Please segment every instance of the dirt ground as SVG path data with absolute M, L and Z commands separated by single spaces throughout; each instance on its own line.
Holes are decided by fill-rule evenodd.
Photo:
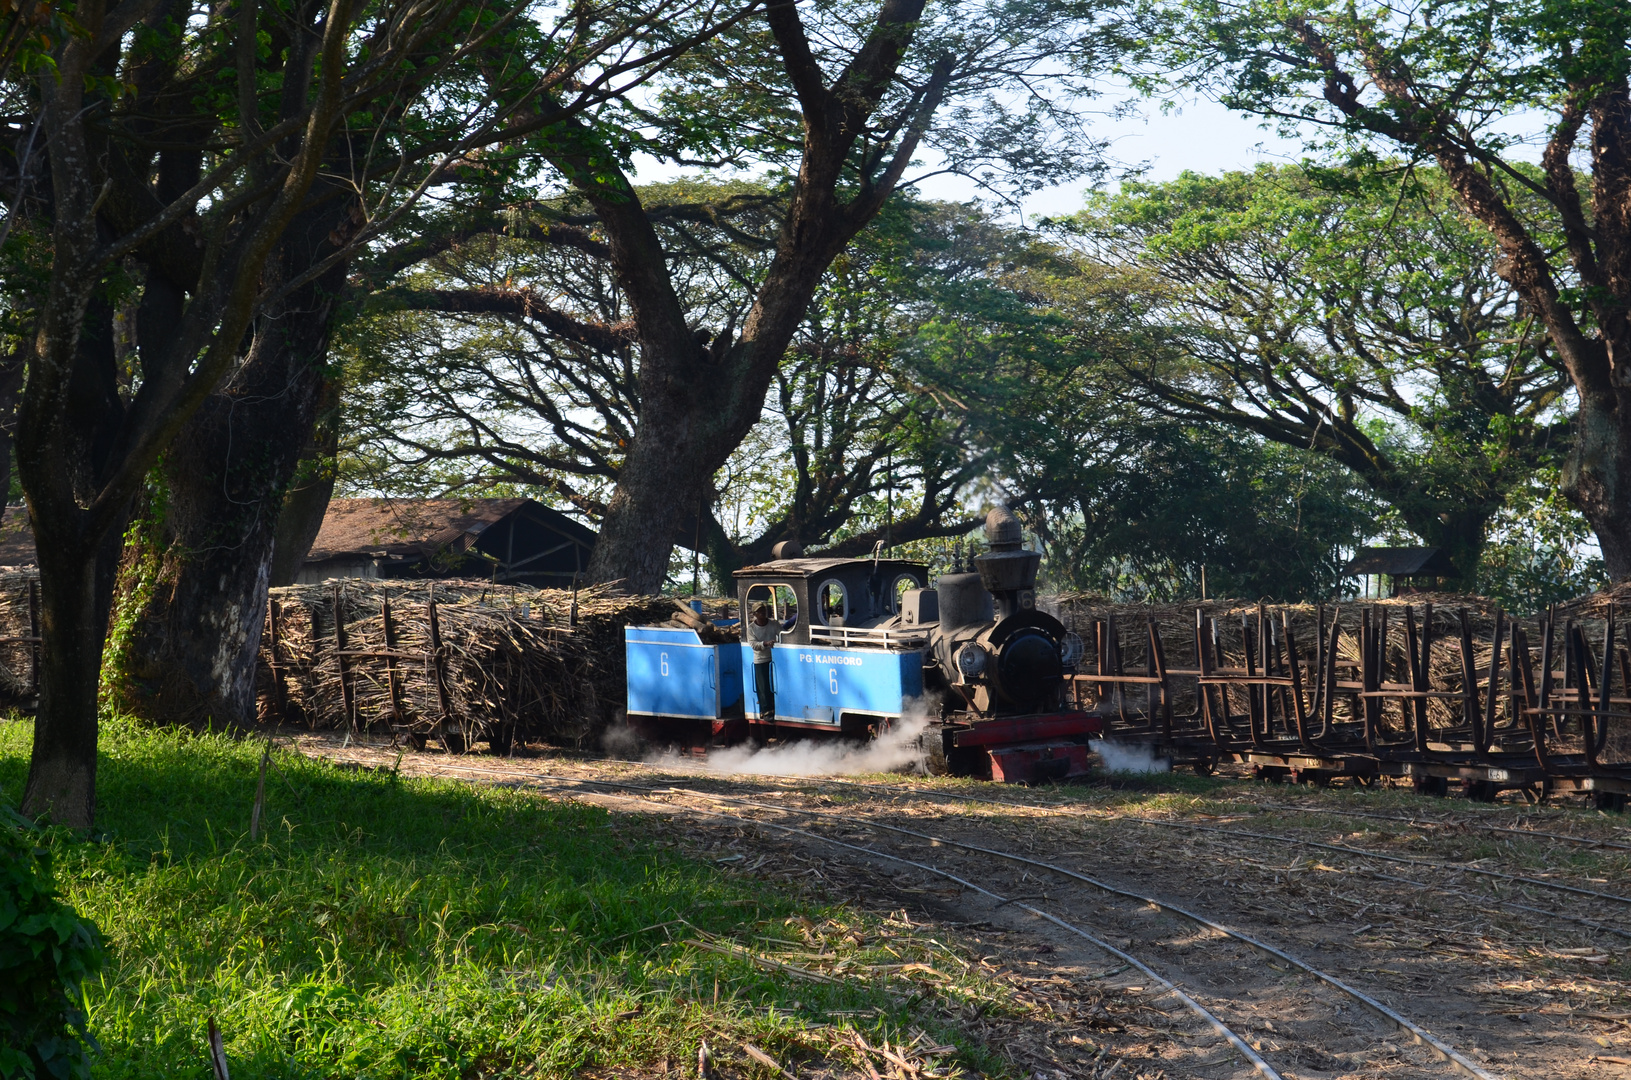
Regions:
M 1456 1068 L 1342 991 L 1195 922 L 1047 871 L 952 846 L 953 841 L 1031 858 L 1187 909 L 1274 946 L 1394 1009 L 1498 1078 L 1631 1077 L 1631 995 L 1626 986 L 1631 928 L 1631 818 L 1584 809 L 1428 799 L 1401 790 L 1271 788 L 1242 778 L 1162 776 L 1031 790 L 939 778 L 886 776 L 839 779 L 714 775 L 689 760 L 656 765 L 590 760 L 536 750 L 510 758 L 408 752 L 305 733 L 288 738 L 306 753 L 412 773 L 535 785 L 547 795 L 592 800 L 620 813 L 662 814 L 685 842 L 732 871 L 812 885 L 861 906 L 927 926 L 965 958 L 1012 984 L 1035 1007 L 1022 1019 L 969 1015 L 965 1027 L 1032 1077 L 1247 1077 L 1255 1070 L 1212 1029 L 1136 967 L 1020 906 L 1028 905 L 1081 928 L 1139 961 L 1207 1007 L 1287 1079 L 1450 1075 Z M 934 835 L 940 843 L 874 829 L 874 822 Z M 884 856 L 932 866 L 940 876 Z M 595 787 L 586 781 L 613 781 L 631 788 Z

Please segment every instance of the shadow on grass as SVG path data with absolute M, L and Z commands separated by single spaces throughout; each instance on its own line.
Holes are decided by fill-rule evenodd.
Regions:
M 234 1077 L 567 1075 L 585 1066 L 635 1064 L 694 1054 L 698 1031 L 733 1023 L 773 1046 L 780 1020 L 763 1006 L 792 998 L 788 988 L 744 962 L 671 943 L 697 931 L 723 935 L 795 912 L 792 896 L 664 850 L 661 824 L 506 790 L 342 770 L 292 754 L 274 753 L 260 839 L 248 838 L 261 744 L 146 728 L 115 719 L 103 727 L 97 843 L 55 833 L 57 876 L 65 895 L 108 937 L 114 962 L 91 995 L 93 1029 L 104 1046 L 97 1074 L 110 1077 L 206 1077 L 202 1030 L 212 1016 L 227 1035 Z M 0 800 L 14 805 L 26 773 L 30 724 L 0 725 Z M 881 992 L 866 987 L 797 986 L 806 1007 L 890 1006 Z M 723 980 L 727 1008 L 715 1007 Z

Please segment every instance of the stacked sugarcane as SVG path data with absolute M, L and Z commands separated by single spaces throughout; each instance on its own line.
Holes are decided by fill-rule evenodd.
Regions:
M 484 740 L 502 750 L 518 739 L 591 746 L 625 698 L 623 627 L 663 622 L 675 616 L 676 604 L 667 598 L 617 595 L 609 589 L 547 590 L 456 581 L 346 581 L 271 589 L 258 673 L 259 706 L 263 721 L 396 734 L 420 746 L 433 736 L 456 750 Z
M 1115 618 L 1123 672 L 1142 674 L 1147 669 L 1151 623 L 1159 632 L 1167 669 L 1196 669 L 1196 611 L 1217 624 L 1217 665 L 1236 668 L 1245 666 L 1248 637 L 1261 664 L 1257 620 L 1267 619 L 1270 648 L 1282 656 L 1287 628 L 1302 663 L 1312 663 L 1322 633 L 1328 642 L 1332 623 L 1340 623 L 1337 654 L 1339 664 L 1358 665 L 1360 627 L 1368 608 L 1374 621 L 1385 611 L 1389 622 L 1387 671 L 1389 680 L 1408 681 L 1403 627 L 1407 607 L 1419 630 L 1430 606 L 1433 629 L 1428 672 L 1435 689 L 1459 690 L 1462 684 L 1461 619 L 1465 612 L 1478 672 L 1488 671 L 1496 606 L 1487 599 L 1471 595 L 1440 593 L 1376 600 L 1355 599 L 1322 605 L 1258 603 L 1231 599 L 1141 605 L 1116 603 L 1092 594 L 1064 594 L 1041 602 L 1084 640 L 1087 649 L 1082 671 L 1097 672 L 1095 627 Z M 1430 724 L 1455 723 L 1459 706 L 1449 699 L 1434 699 L 1428 703 Z M 1175 684 L 1174 708 L 1181 713 L 1196 708 L 1193 680 L 1179 679 Z M 1244 690 L 1229 689 L 1234 708 L 1245 710 Z M 1357 703 L 1339 699 L 1337 712 L 1351 711 Z M 1388 717 L 1403 723 L 1394 705 Z M 1538 640 L 1531 620 L 1530 645 Z

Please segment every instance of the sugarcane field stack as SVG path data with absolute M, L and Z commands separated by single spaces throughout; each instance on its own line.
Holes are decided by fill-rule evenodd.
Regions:
M 1116 602 L 1095 594 L 1060 594 L 1042 603 L 1087 644 L 1084 670 L 1098 670 L 1096 646 L 1100 632 L 1112 633 L 1120 656 L 1105 659 L 1131 672 L 1148 669 L 1152 628 L 1158 636 L 1167 668 L 1197 668 L 1196 632 L 1197 612 L 1218 625 L 1218 662 L 1238 667 L 1246 664 L 1246 636 L 1255 639 L 1258 616 L 1265 616 L 1265 629 L 1273 649 L 1280 649 L 1282 635 L 1289 634 L 1304 662 L 1315 654 L 1321 625 L 1328 631 L 1333 620 L 1342 626 L 1337 650 L 1339 662 L 1358 663 L 1359 622 L 1366 607 L 1390 610 L 1397 621 L 1408 607 L 1419 616 L 1430 608 L 1435 629 L 1428 672 L 1437 685 L 1458 684 L 1461 677 L 1460 620 L 1464 612 L 1472 635 L 1476 662 L 1488 666 L 1495 603 L 1472 594 L 1420 593 L 1405 597 L 1327 603 L 1263 604 L 1241 599 L 1220 599 L 1139 605 Z M 1179 713 L 1196 710 L 1193 682 L 1180 683 L 1174 706 Z M 1399 633 L 1391 642 L 1390 661 L 1403 664 L 1404 637 Z M 1435 700 L 1431 711 L 1448 715 L 1449 704 Z M 1244 691 L 1233 688 L 1228 692 L 1239 695 Z
M 32 707 L 37 691 L 39 675 L 39 590 L 38 575 L 35 571 L 3 570 L 0 574 L 0 707 Z
M 623 703 L 625 626 L 703 620 L 666 597 L 620 595 L 602 587 L 571 591 L 453 581 L 350 581 L 272 588 L 259 657 L 258 694 L 262 722 L 395 734 L 421 747 L 432 736 L 455 750 L 482 740 L 504 750 L 517 738 L 574 746 L 592 745 Z
M 1279 604 L 1230 599 L 1132 605 L 1089 594 L 1062 594 L 1040 602 L 1084 640 L 1083 672 L 1146 675 L 1157 670 L 1201 668 L 1198 629 L 1204 621 L 1214 664 L 1239 671 L 1256 668 L 1266 676 L 1288 676 L 1286 657 L 1296 656 L 1311 694 L 1321 693 L 1313 683 L 1318 657 L 1334 643 L 1336 664 L 1359 670 L 1363 621 L 1392 626 L 1381 662 L 1384 676 L 1403 684 L 1411 681 L 1415 649 L 1424 657 L 1422 709 L 1429 729 L 1449 728 L 1460 722 L 1469 669 L 1477 682 L 1491 670 L 1499 615 L 1510 629 L 1514 622 L 1533 624 L 1536 618 L 1504 613 L 1488 598 L 1466 594 L 1417 592 L 1386 599 L 1350 599 L 1342 602 Z M 1572 626 L 1596 657 L 1603 656 L 1608 609 L 1631 609 L 1631 586 L 1619 585 L 1556 605 L 1549 613 L 1554 628 Z M 1096 685 L 1084 674 L 1088 704 L 1148 713 L 1149 695 L 1136 686 Z M 1199 715 L 1198 682 L 1189 678 L 1171 680 L 1172 697 L 1163 707 L 1177 715 Z M 1213 685 L 1219 704 L 1241 716 L 1252 709 L 1247 685 Z M 1401 700 L 1385 702 L 1377 719 L 1385 733 L 1396 736 L 1410 727 Z M 1361 698 L 1350 693 L 1333 694 L 1334 720 L 1360 722 Z M 1607 735 L 1616 760 L 1631 760 L 1631 731 L 1619 726 Z M 1621 643 L 1614 653 L 1631 684 L 1631 655 Z M 1503 639 L 1499 667 L 1515 663 L 1509 639 Z M 1559 733 L 1561 750 L 1577 749 L 1578 734 Z M 1535 632 L 1532 662 L 1541 663 L 1539 625 L 1528 626 Z

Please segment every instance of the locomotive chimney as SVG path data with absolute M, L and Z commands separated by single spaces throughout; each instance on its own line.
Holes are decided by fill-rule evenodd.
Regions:
M 984 587 L 993 595 L 996 618 L 1000 620 L 1020 611 L 1033 609 L 1035 605 L 1035 585 L 1041 557 L 1040 553 L 1022 550 L 1022 527 L 1009 509 L 999 506 L 988 513 L 984 529 L 991 550 L 974 560 Z

